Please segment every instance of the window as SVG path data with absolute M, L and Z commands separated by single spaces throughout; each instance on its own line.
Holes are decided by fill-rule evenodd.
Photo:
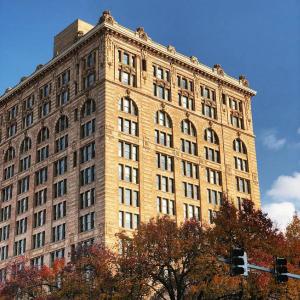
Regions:
M 199 200 L 200 199 L 199 186 L 197 185 L 185 182 L 183 182 L 183 186 L 184 194 L 185 197 L 195 199 L 195 200 Z
M 39 108 L 39 114 L 40 118 L 47 116 L 50 113 L 51 109 L 51 102 L 49 101 L 42 103 L 40 107 Z
M 65 234 L 66 230 L 65 231 L 66 227 L 64 222 L 63 224 L 61 224 L 52 228 L 52 242 L 56 242 L 62 240 L 66 239 L 65 238 Z
M 159 213 L 171 215 L 175 215 L 175 204 L 174 200 L 172 200 L 165 198 L 157 197 L 157 212 Z
M 179 88 L 187 90 L 192 91 L 194 90 L 193 85 L 193 81 L 181 76 L 177 76 L 177 84 Z
M 198 221 L 200 220 L 200 207 L 194 205 L 184 204 L 184 215 L 185 219 L 194 219 Z
M 189 154 L 196 155 L 197 155 L 198 151 L 197 150 L 197 145 L 196 143 L 185 139 L 181 139 L 181 151 Z
M 35 184 L 36 186 L 42 184 L 46 183 L 48 178 L 48 169 L 49 168 L 45 167 L 41 169 L 36 172 L 35 173 Z
M 195 137 L 196 135 L 196 131 L 195 127 L 191 121 L 187 120 L 183 120 L 181 123 L 181 132 L 188 135 Z
M 79 220 L 80 232 L 83 232 L 91 230 L 95 228 L 95 213 L 93 212 L 86 214 L 80 217 Z
M 94 67 L 96 62 L 96 52 L 94 51 L 90 53 L 86 56 L 86 57 L 84 61 L 84 67 L 85 69 L 88 68 Z
M 70 97 L 70 93 L 69 89 L 64 89 L 66 90 L 60 91 L 62 92 L 57 95 L 57 106 L 61 106 L 64 105 L 69 102 Z
M 164 171 L 168 171 L 173 172 L 174 170 L 174 159 L 173 157 L 166 154 L 160 153 L 156 153 L 156 157 L 157 167 L 158 168 Z
M 132 99 L 128 98 L 120 98 L 118 103 L 118 107 L 119 111 L 120 111 L 136 116 L 138 115 L 138 109 L 136 104 Z
M 58 181 L 58 182 L 54 184 L 54 198 L 60 197 L 66 194 L 67 192 L 67 179 L 63 179 L 65 180 Z
M 123 51 L 124 50 L 118 50 L 118 54 L 119 68 L 118 73 L 119 71 L 119 81 L 125 84 L 129 85 L 136 86 L 136 69 L 135 71 L 136 65 L 136 56 Z M 129 67 L 124 67 L 124 65 Z
M 55 152 L 59 152 L 64 150 L 67 149 L 68 145 L 68 135 L 65 135 L 61 137 L 57 139 L 56 138 L 55 145 Z
M 5 187 L 2 189 L 2 202 L 4 202 L 8 201 L 12 198 L 13 186 L 14 185 L 10 185 Z
M 214 223 L 214 219 L 216 218 L 216 211 L 215 211 L 211 209 L 208 210 L 209 219 L 209 223 L 212 224 Z
M 46 209 L 42 210 L 34 214 L 33 226 L 34 228 L 42 226 L 46 223 Z
M 89 88 L 94 85 L 95 81 L 96 81 L 96 77 L 94 72 L 90 73 L 86 76 L 83 79 L 83 89 L 85 89 Z
M 95 158 L 95 142 L 93 142 L 85 146 L 80 149 L 80 163 L 84 163 L 91 160 Z
M 51 94 L 52 84 L 50 83 L 45 84 L 42 88 L 41 86 L 39 93 L 40 99 L 42 99 L 47 97 Z
M 49 145 L 47 145 L 37 150 L 37 156 L 36 158 L 37 162 L 40 162 L 48 158 L 49 156 Z
M 28 191 L 29 191 L 29 178 L 30 180 L 29 176 L 23 178 L 18 181 L 18 194 L 24 193 Z
M 222 183 L 221 177 L 221 173 L 222 172 L 218 171 L 208 168 L 206 168 L 206 172 L 207 182 L 211 184 L 221 185 Z
M 182 175 L 188 177 L 192 178 L 199 179 L 199 166 L 196 164 L 188 161 L 182 160 L 181 163 Z
M 183 107 L 183 108 L 195 111 L 195 103 L 193 98 L 183 95 L 179 93 L 178 96 L 178 102 L 179 106 Z
M 58 120 L 55 127 L 55 132 L 58 133 L 63 131 L 67 129 L 69 125 L 68 122 L 69 124 L 68 118 L 64 115 L 62 115 Z
M 228 101 L 229 103 L 229 107 L 233 110 L 241 112 L 243 111 L 242 102 L 242 101 L 235 99 L 234 99 L 230 97 L 226 97 L 230 100 Z
M 238 138 L 233 141 L 233 147 L 234 151 L 242 154 L 247 154 L 247 150 L 245 145 L 243 141 L 240 139 Z
M 222 192 L 210 189 L 207 189 L 208 204 L 209 203 L 215 205 L 221 205 L 222 203 Z
M 157 124 L 168 128 L 172 128 L 172 122 L 170 117 L 166 112 L 162 111 L 157 111 L 155 117 L 155 123 Z
M 95 189 L 93 188 L 91 189 L 86 191 L 80 194 L 80 209 L 83 209 L 91 206 L 94 205 L 95 201 Z
M 243 159 L 239 157 L 234 157 L 235 167 L 236 170 L 245 171 L 243 172 L 248 172 L 248 161 L 245 159 Z
M 119 141 L 118 145 L 119 151 L 118 150 L 119 156 L 120 157 L 121 157 L 135 161 L 138 161 L 138 146 L 133 144 L 122 141 Z
M 135 229 L 138 227 L 139 223 L 139 216 L 138 214 L 128 213 L 130 212 L 119 211 L 119 226 L 123 228 L 130 229 Z
M 200 91 L 201 97 L 208 99 L 212 101 L 215 101 L 216 99 L 216 94 L 214 89 L 209 88 L 205 86 L 200 86 Z
M 170 82 L 170 71 L 161 67 L 153 65 L 153 77 L 155 77 L 160 80 L 164 80 L 165 81 Z
M 14 253 L 15 257 L 17 255 L 21 255 L 25 253 L 26 249 L 26 239 L 21 239 L 23 240 L 16 241 L 14 245 Z
M 28 209 L 28 197 L 24 197 L 26 198 L 23 198 L 17 201 L 17 214 L 20 214 L 25 213 Z
M 61 202 L 53 206 L 53 220 L 57 220 L 62 218 L 66 216 L 66 201 L 62 202 Z
M 32 236 L 32 249 L 35 249 L 43 247 L 45 244 L 45 231 L 44 231 L 37 233 Z
M 121 117 L 119 117 L 118 120 L 118 128 L 121 132 L 135 136 L 138 136 L 138 126 L 137 122 L 127 119 L 125 119 Z
M 205 141 L 206 141 L 213 144 L 219 145 L 219 140 L 217 135 L 213 129 L 209 128 L 205 129 L 204 133 L 204 137 Z
M 14 159 L 15 157 L 15 149 L 13 147 L 9 147 L 6 152 L 4 158 L 4 162 L 8 162 Z
M 129 189 L 130 188 L 119 187 L 119 203 L 122 204 L 129 206 L 138 207 L 139 207 L 139 192 L 135 190 Z
M 6 180 L 14 176 L 14 165 L 11 165 L 7 167 L 4 169 L 4 173 L 3 177 L 5 181 Z
M 38 206 L 45 204 L 47 200 L 47 189 L 42 189 L 44 190 L 41 190 L 35 193 L 34 201 L 34 205 L 35 207 Z
M 44 264 L 44 256 L 42 255 L 43 256 L 38 256 L 34 258 L 33 257 L 30 261 L 31 266 L 34 268 L 40 269 Z
M 65 174 L 67 171 L 67 157 L 64 157 L 60 159 L 55 162 L 54 163 L 54 176 L 59 176 Z
M 18 106 L 16 105 L 14 106 L 8 110 L 7 115 L 7 120 L 10 121 L 14 119 L 16 119 L 16 118 L 18 114 Z
M 207 117 L 210 118 L 217 119 L 217 112 L 216 107 L 212 104 L 202 103 L 202 114 Z
M 94 100 L 93 99 L 90 99 L 86 100 L 81 110 L 81 117 L 84 118 L 93 114 L 96 110 L 96 105 Z
M 70 82 L 70 70 L 66 70 L 60 74 L 57 78 L 57 84 L 58 88 L 60 88 L 66 85 Z
M 28 113 L 23 117 L 22 122 L 22 127 L 23 129 L 29 127 L 31 124 L 32 126 L 33 120 L 33 112 L 29 112 L 31 113 Z
M 10 225 L 7 225 L 0 228 L 0 242 L 4 241 L 9 239 Z
M 27 217 L 22 219 L 21 219 L 17 221 L 16 222 L 16 235 L 18 235 L 26 233 L 27 229 Z
M 237 191 L 248 194 L 250 194 L 250 181 L 247 179 L 239 177 L 236 177 L 236 179 Z
M 237 128 L 244 129 L 245 129 L 244 126 L 244 122 L 243 117 L 239 115 L 235 115 L 231 114 L 230 118 L 231 124 L 232 125 Z
M 81 125 L 81 131 L 80 129 L 81 134 L 81 138 L 85 138 L 89 136 L 93 133 L 95 132 L 95 119 L 93 119 Z
M 53 264 L 56 260 L 63 259 L 65 255 L 65 251 L 64 248 L 62 249 L 56 250 L 50 253 L 50 266 L 53 266 Z
M 7 272 L 6 268 L 2 268 L 1 270 L 0 268 L 0 281 L 1 283 L 5 283 L 7 278 Z M 1 259 L 1 253 L 0 255 L 0 261 Z M 1 252 L 1 247 L 0 249 L 0 254 Z
M 137 184 L 138 182 L 138 169 L 133 167 L 121 164 L 119 164 L 119 180 L 123 180 L 127 182 L 131 182 Z
M 11 124 L 8 128 L 7 126 L 7 138 L 9 138 L 13 136 L 17 133 L 17 123 L 15 123 Z
M 156 186 L 157 190 L 159 190 L 163 192 L 173 193 L 175 192 L 174 179 L 169 177 L 160 175 L 156 175 Z
M 86 168 L 80 171 L 80 185 L 83 186 L 91 183 L 94 182 L 95 178 L 95 166 L 91 166 L 91 167 Z
M 159 99 L 170 101 L 171 97 L 171 95 L 170 88 L 167 87 L 160 83 L 161 84 L 155 83 L 153 83 L 153 95 L 156 97 L 161 98 Z
M 8 258 L 8 245 L 7 245 L 0 247 L 0 260 L 2 261 Z
M 46 127 L 44 127 L 39 131 L 37 140 L 38 144 L 39 144 L 49 139 L 49 129 Z
M 21 155 L 24 154 L 31 149 L 32 145 L 32 142 L 30 138 L 29 137 L 25 137 L 22 142 L 21 145 L 20 149 L 20 153 Z
M 206 160 L 208 160 L 218 163 L 220 163 L 220 151 L 209 147 L 206 147 L 205 145 L 204 149 L 204 153 Z
M 11 205 L 7 205 L 9 206 L 2 207 L 0 211 L 0 222 L 6 221 L 10 219 L 11 215 Z

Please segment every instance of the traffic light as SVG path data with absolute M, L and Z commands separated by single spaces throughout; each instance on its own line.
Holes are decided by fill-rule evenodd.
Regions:
M 288 281 L 288 276 L 284 273 L 288 273 L 287 266 L 287 262 L 286 258 L 275 257 L 275 264 L 274 271 L 276 278 L 277 282 L 279 283 L 283 283 Z
M 231 268 L 231 276 L 243 275 L 246 276 L 248 275 L 248 268 L 247 255 L 244 249 L 239 248 L 235 248 L 231 250 L 231 256 L 230 260 Z

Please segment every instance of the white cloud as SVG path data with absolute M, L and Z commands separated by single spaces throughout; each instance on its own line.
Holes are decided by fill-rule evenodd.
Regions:
M 300 206 L 300 174 L 299 172 L 295 172 L 294 174 L 290 176 L 284 175 L 279 176 L 275 181 L 272 186 L 270 190 L 267 191 L 267 195 L 277 202 L 288 201 L 294 202 L 294 203 L 296 207 Z
M 286 139 L 282 138 L 278 138 L 276 132 L 274 131 L 267 131 L 263 134 L 262 139 L 262 141 L 264 145 L 268 148 L 272 150 L 278 150 L 283 147 L 286 143 Z
M 291 202 L 282 202 L 280 203 L 275 203 L 267 204 L 262 207 L 262 210 L 267 213 L 276 226 L 278 228 L 282 231 L 284 232 L 288 224 L 291 222 L 296 210 L 295 205 Z

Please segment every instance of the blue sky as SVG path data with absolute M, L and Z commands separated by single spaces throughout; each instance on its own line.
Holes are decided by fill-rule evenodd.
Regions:
M 9 86 L 14 86 L 22 76 L 30 74 L 38 64 L 47 62 L 52 56 L 53 36 L 78 17 L 95 25 L 103 10 L 109 9 L 118 23 L 133 29 L 142 25 L 152 39 L 164 45 L 173 44 L 177 50 L 187 55 L 196 55 L 202 63 L 211 66 L 217 63 L 221 64 L 227 74 L 237 77 L 244 73 L 249 80 L 251 87 L 259 92 L 252 102 L 255 132 L 257 136 L 257 153 L 262 200 L 265 209 L 277 220 L 289 218 L 295 209 L 300 210 L 300 63 L 300 0 L 253 0 L 249 1 L 231 0 L 188 0 L 184 1 L 174 0 L 153 0 L 149 1 L 133 0 L 53 0 L 49 1 L 27 0 L 0 0 L 0 26 L 1 30 L 0 53 L 0 95 Z

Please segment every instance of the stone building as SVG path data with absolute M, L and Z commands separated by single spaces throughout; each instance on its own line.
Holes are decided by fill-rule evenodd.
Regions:
M 227 75 L 219 64 L 211 68 L 201 64 L 195 56 L 188 57 L 176 52 L 173 46 L 163 46 L 153 41 L 142 28 L 132 31 L 118 24 L 106 10 L 95 27 L 78 19 L 54 38 L 54 58 L 45 65 L 38 65 L 34 73 L 22 79 L 14 88 L 7 89 L 0 99 L 0 166 L 1 202 L 0 225 L 0 269 L 4 270 L 9 259 L 21 255 L 27 256 L 33 265 L 50 264 L 57 258 L 66 257 L 77 244 L 103 240 L 109 247 L 116 243 L 115 234 L 121 229 L 133 230 L 138 224 L 158 215 L 168 214 L 180 222 L 193 217 L 210 224 L 215 211 L 219 208 L 223 194 L 239 206 L 244 199 L 252 199 L 259 208 L 260 202 L 255 145 L 252 122 L 251 97 L 255 95 L 244 76 L 235 79 Z

